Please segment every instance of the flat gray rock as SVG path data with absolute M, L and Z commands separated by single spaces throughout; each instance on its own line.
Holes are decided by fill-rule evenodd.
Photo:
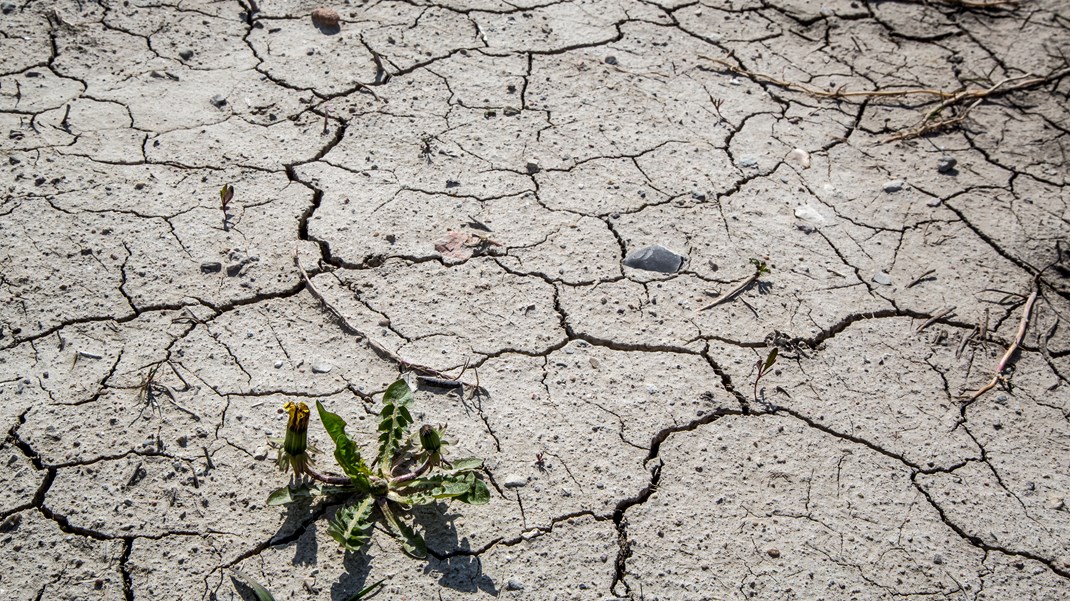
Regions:
M 687 258 L 659 244 L 655 245 L 634 250 L 627 255 L 623 261 L 623 265 L 636 269 L 665 273 L 676 273 Z

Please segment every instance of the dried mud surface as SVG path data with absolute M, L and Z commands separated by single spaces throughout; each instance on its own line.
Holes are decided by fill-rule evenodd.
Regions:
M 835 0 L 396 0 L 338 2 L 339 28 L 318 28 L 309 16 L 320 0 L 4 1 L 0 18 L 0 463 L 0 598 L 18 600 L 240 599 L 236 570 L 262 583 L 280 599 L 343 599 L 381 579 L 387 599 L 1070 599 L 1070 236 L 1070 13 L 1062 0 L 1010 3 Z M 432 553 L 428 562 L 411 560 L 381 531 L 362 554 L 342 553 L 324 528 L 338 505 L 265 507 L 266 494 L 283 483 L 267 441 L 285 430 L 284 401 L 320 401 L 347 419 L 362 441 L 374 438 L 377 394 L 413 363 L 480 383 L 480 393 L 420 388 L 415 419 L 447 423 L 458 453 L 483 456 L 494 497 L 488 506 L 440 505 L 414 512 Z M 932 115 L 962 121 L 912 139 L 896 140 L 942 100 L 931 95 L 848 95 L 844 92 L 968 89 L 993 93 Z M 675 274 L 625 267 L 625 255 L 656 243 L 684 257 Z M 1016 337 L 1029 304 L 1026 327 L 1003 383 L 974 399 Z M 765 260 L 772 270 L 730 301 L 699 310 L 755 272 L 750 259 Z M 757 386 L 755 363 L 775 347 L 780 359 Z M 225 211 L 217 191 L 226 183 L 237 191 Z M 314 423 L 311 438 L 324 448 L 328 440 Z

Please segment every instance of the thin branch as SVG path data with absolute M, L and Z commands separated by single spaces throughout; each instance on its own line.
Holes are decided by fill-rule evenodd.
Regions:
M 925 329 L 953 312 L 956 308 L 954 305 L 938 312 L 920 325 L 916 330 L 917 334 L 921 332 Z
M 973 401 L 992 389 L 998 384 L 1006 379 L 1003 373 L 1008 366 L 1023 340 L 1031 317 L 1033 307 L 1038 297 L 1040 287 L 1039 274 L 1034 281 L 1033 290 L 1024 306 L 1022 317 L 1014 341 L 1008 348 L 997 365 L 992 380 L 987 384 L 973 393 L 968 400 Z
M 326 299 L 315 286 L 305 270 L 300 264 L 296 250 L 293 257 L 294 264 L 300 273 L 307 289 L 312 296 L 318 300 L 324 310 L 342 327 L 343 331 L 366 341 L 369 347 L 373 349 L 379 356 L 395 363 L 401 368 L 444 380 L 453 380 L 447 374 L 426 366 L 409 362 L 372 339 L 351 323 L 332 305 Z M 457 382 L 464 386 L 472 386 L 468 382 Z
M 1032 73 L 1006 78 L 986 88 L 962 88 L 955 90 L 942 90 L 931 88 L 900 88 L 884 90 L 847 90 L 845 86 L 832 90 L 826 90 L 801 83 L 784 80 L 763 73 L 746 70 L 722 59 L 700 55 L 699 58 L 715 63 L 728 72 L 760 82 L 803 93 L 818 98 L 843 100 L 853 98 L 900 98 L 912 96 L 930 97 L 942 101 L 927 112 L 918 123 L 889 137 L 885 142 L 892 142 L 917 137 L 958 125 L 967 119 L 972 110 L 986 99 L 1016 91 L 1040 86 L 1062 78 L 1070 73 L 1070 65 L 1043 76 L 1038 76 Z M 942 0 L 947 3 L 970 7 L 988 7 L 1012 5 L 1011 1 L 973 2 L 966 0 Z M 936 119 L 937 115 L 947 108 L 962 106 L 961 111 L 951 117 Z

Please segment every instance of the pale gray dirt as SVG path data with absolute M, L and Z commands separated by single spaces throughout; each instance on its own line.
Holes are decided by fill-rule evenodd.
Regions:
M 0 598 L 16 600 L 242 599 L 232 577 L 239 570 L 284 599 L 341 600 L 384 578 L 383 599 L 1070 599 L 1070 250 L 1070 13 L 1062 0 L 1032 0 L 986 8 L 948 1 L 780 0 L 433 0 L 338 2 L 339 30 L 318 29 L 309 16 L 322 0 L 24 0 L 3 3 L 0 23 L 0 427 Z M 453 454 L 485 457 L 490 505 L 436 505 L 413 512 L 432 549 L 428 562 L 408 559 L 382 530 L 361 554 L 343 554 L 325 529 L 338 504 L 265 507 L 267 494 L 285 483 L 268 440 L 283 436 L 287 400 L 318 401 L 345 417 L 358 440 L 373 444 L 380 393 L 412 363 L 461 376 L 483 392 L 419 389 L 413 406 L 417 423 L 448 423 Z M 933 96 L 827 98 L 813 92 L 985 88 L 1027 75 L 1047 80 L 978 102 L 960 124 L 919 139 L 888 142 L 936 106 Z M 1027 296 L 1040 289 L 1008 381 L 974 400 L 1018 330 Z M 655 244 L 685 257 L 676 274 L 625 267 L 624 256 Z M 730 301 L 700 310 L 756 271 L 750 259 L 765 260 L 771 271 Z M 756 365 L 774 347 L 781 357 L 755 390 Z M 218 197 L 224 183 L 237 191 L 225 215 Z M 314 417 L 310 438 L 323 449 L 330 443 Z

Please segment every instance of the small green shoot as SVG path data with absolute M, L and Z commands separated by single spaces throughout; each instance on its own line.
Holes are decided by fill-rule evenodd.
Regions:
M 229 231 L 231 225 L 230 220 L 231 216 L 228 212 L 230 201 L 233 199 L 235 191 L 233 185 L 229 184 L 225 184 L 220 191 L 221 207 L 223 214 L 223 227 L 224 231 Z
M 775 363 L 778 355 L 778 347 L 773 347 L 763 362 L 762 358 L 757 360 L 755 366 L 757 370 L 757 374 L 754 381 L 754 387 L 753 394 L 755 402 L 759 401 L 758 392 L 758 386 L 759 382 L 770 370 Z
M 408 384 L 403 379 L 395 382 L 385 391 L 380 415 L 378 445 L 374 461 L 366 463 L 357 444 L 345 431 L 346 423 L 341 417 L 326 410 L 320 402 L 316 404 L 320 420 L 335 446 L 334 457 L 344 475 L 338 476 L 320 473 L 312 466 L 305 434 L 310 411 L 304 403 L 287 403 L 285 407 L 290 416 L 285 443 L 279 451 L 278 465 L 284 470 L 294 469 L 295 483 L 272 492 L 267 499 L 267 505 L 283 505 L 322 496 L 341 497 L 346 502 L 335 514 L 326 531 L 347 551 L 359 552 L 371 538 L 376 520 L 381 520 L 387 531 L 398 540 L 403 551 L 414 558 L 426 558 L 428 553 L 424 540 L 404 515 L 413 507 L 452 499 L 469 504 L 489 503 L 489 490 L 478 475 L 484 460 L 477 458 L 465 458 L 449 462 L 442 456 L 447 443 L 443 437 L 445 426 L 422 425 L 416 437 L 409 434 L 413 421 L 410 411 L 413 396 Z

